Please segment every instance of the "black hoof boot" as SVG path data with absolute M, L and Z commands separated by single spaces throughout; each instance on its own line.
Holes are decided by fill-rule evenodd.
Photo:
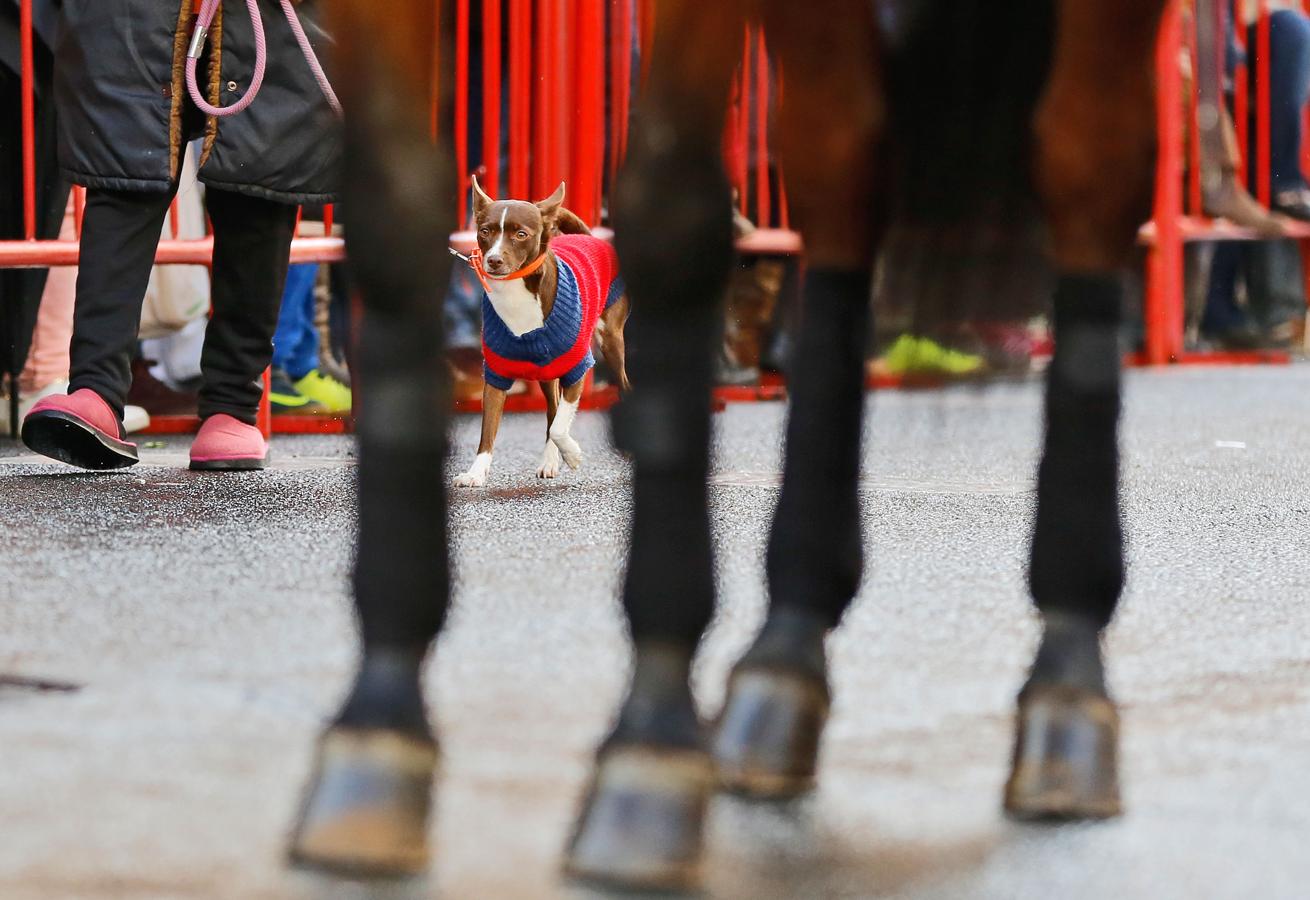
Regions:
M 429 858 L 427 836 L 433 780 L 438 762 L 437 744 L 400 731 L 333 726 L 320 739 L 315 767 L 290 845 L 290 860 L 296 864 L 354 876 L 399 877 L 417 874 L 426 869 Z
M 795 610 L 780 609 L 771 613 L 759 638 L 735 668 L 729 680 L 727 695 L 712 743 L 719 785 L 726 790 L 759 799 L 786 799 L 805 792 L 814 786 L 820 740 L 830 707 L 823 647 L 827 624 L 811 614 Z
M 1119 736 L 1119 717 L 1113 702 L 1100 693 L 1064 686 L 1032 687 L 1020 696 L 1013 768 L 1005 789 L 1005 809 L 1012 818 L 1029 821 L 1057 821 L 1105 819 L 1119 815 L 1122 811 L 1117 773 L 1117 752 Z
M 703 751 L 636 745 L 617 745 L 602 751 L 574 833 L 567 850 L 565 872 L 575 879 L 604 886 L 638 890 L 689 891 L 699 887 L 705 815 L 713 783 L 713 767 L 709 755 Z
M 705 815 L 713 784 L 713 763 L 705 751 L 688 684 L 690 652 L 677 647 L 638 646 L 632 686 L 614 731 L 601 749 L 565 858 L 564 873 L 578 880 L 606 887 L 640 890 L 689 891 L 699 886 Z
M 318 745 L 314 769 L 291 840 L 289 854 L 293 863 L 353 876 L 400 877 L 416 874 L 426 868 L 429 859 L 427 836 L 433 782 L 439 760 L 438 747 L 429 730 L 419 680 L 423 651 L 389 648 L 367 649 L 358 676 L 337 722 L 326 730 Z
M 1119 715 L 1105 688 L 1097 624 L 1084 618 L 1056 612 L 1045 613 L 1045 630 L 1031 674 L 1019 697 L 1013 768 L 1005 789 L 1004 806 L 1011 817 L 1028 821 L 1061 821 L 1110 818 L 1122 812 L 1117 773 Z
M 809 677 L 779 670 L 760 669 L 735 672 L 730 680 L 727 699 L 712 743 L 719 785 L 725 790 L 760 799 L 786 799 L 808 791 L 814 786 L 820 737 L 830 708 L 826 685 Z

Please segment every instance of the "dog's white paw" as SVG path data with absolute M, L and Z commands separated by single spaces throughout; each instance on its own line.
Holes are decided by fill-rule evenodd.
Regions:
M 490 453 L 479 453 L 468 471 L 456 476 L 453 481 L 455 487 L 481 487 L 485 485 L 491 466 L 492 457 Z
M 581 466 L 584 459 L 584 454 L 578 442 L 570 437 L 555 440 L 564 463 L 571 469 L 577 469 Z
M 560 470 L 561 458 L 560 452 L 553 441 L 547 441 L 537 476 L 541 478 L 553 479 L 558 476 Z
M 480 487 L 485 486 L 486 480 L 486 475 L 479 473 L 470 470 L 454 477 L 454 485 L 458 487 Z

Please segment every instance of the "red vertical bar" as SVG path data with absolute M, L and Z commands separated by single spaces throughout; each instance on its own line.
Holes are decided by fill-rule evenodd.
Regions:
M 532 15 L 531 0 L 510 0 L 509 40 L 510 44 L 510 163 L 508 195 L 517 199 L 529 199 L 530 120 L 532 94 L 531 75 Z
M 548 128 L 551 90 L 553 82 L 554 58 L 552 51 L 555 22 L 553 0 L 536 0 L 536 9 L 534 37 L 535 41 L 535 79 L 532 87 L 533 99 L 533 120 L 536 124 L 536 136 L 531 153 L 531 199 L 538 200 L 550 194 L 550 153 Z
M 334 204 L 326 204 L 323 210 L 323 218 L 324 232 L 325 236 L 331 236 L 333 231 L 334 223 Z
M 169 205 L 168 218 L 171 238 L 176 240 L 179 236 L 180 230 L 180 221 L 178 200 L 175 196 Z M 297 218 L 297 228 L 299 223 L 299 212 Z
M 465 206 L 468 200 L 469 183 L 468 135 L 470 86 L 469 81 L 469 45 L 470 39 L 469 6 L 470 0 L 457 0 L 456 10 L 454 112 L 453 128 L 459 198 L 459 213 L 461 226 L 466 213 Z
M 630 128 L 633 78 L 633 50 L 640 47 L 640 35 L 637 30 L 638 22 L 631 7 L 625 2 L 623 7 L 626 24 L 623 30 L 625 46 L 621 64 L 619 69 L 621 109 L 619 135 L 620 140 L 619 159 L 620 166 L 625 158 Z
M 1302 140 L 1301 145 L 1301 157 L 1299 161 L 1302 177 L 1310 170 L 1310 141 Z M 1302 120 L 1302 135 L 1310 134 L 1310 103 L 1301 110 Z M 1310 0 L 1302 4 L 1302 12 L 1310 14 Z M 1310 281 L 1310 272 L 1305 276 Z
M 604 70 L 604 0 L 576 0 L 576 45 L 574 59 L 575 130 L 572 151 L 572 183 L 569 188 L 573 199 L 570 207 L 590 225 L 598 224 L 600 216 L 600 188 L 603 175 L 605 127 L 604 116 L 605 83 Z
M 1179 3 L 1169 3 L 1163 16 L 1156 57 L 1158 155 L 1154 212 L 1155 242 L 1150 253 L 1145 308 L 1145 356 L 1149 364 L 1164 364 L 1182 351 L 1183 279 L 1183 248 L 1179 221 L 1182 211 L 1181 171 L 1183 154 L 1181 145 L 1182 115 L 1180 100 L 1182 81 L 1178 66 L 1178 56 L 1181 45 L 1181 29 Z
M 554 137 L 551 150 L 551 181 L 547 190 L 552 192 L 559 181 L 574 182 L 578 174 L 571 169 L 571 148 L 573 140 L 574 112 L 574 66 L 569 64 L 575 49 L 570 42 L 570 37 L 576 34 L 576 10 L 573 0 L 556 0 L 556 29 L 552 36 L 557 63 L 554 69 L 554 86 L 552 94 L 551 126 Z M 571 182 L 567 190 L 572 191 L 574 186 Z M 575 209 L 580 214 L 586 215 L 580 210 Z
M 1267 207 L 1270 201 L 1271 134 L 1270 129 L 1271 112 L 1270 81 L 1270 19 L 1266 0 L 1258 0 L 1256 64 L 1257 68 L 1256 151 L 1257 198 L 1261 204 Z
M 655 25 L 654 0 L 638 0 L 638 12 L 640 45 L 640 85 L 645 85 L 649 76 L 653 48 L 655 36 Z
M 745 32 L 739 77 L 737 120 L 735 131 L 737 145 L 734 149 L 734 158 L 737 168 L 734 180 L 739 192 L 739 205 L 742 215 L 748 215 L 750 144 L 750 90 L 752 83 L 751 53 L 752 43 L 750 26 L 747 25 Z
M 269 439 L 272 433 L 272 422 L 270 397 L 271 375 L 270 370 L 266 369 L 262 376 L 263 389 L 257 410 L 256 425 L 265 439 Z
M 36 240 L 36 219 L 35 125 L 34 104 L 34 78 L 32 0 L 20 0 L 20 58 L 21 80 L 21 140 L 24 234 L 26 240 Z
M 444 50 L 442 38 L 442 17 L 443 13 L 441 0 L 434 0 L 435 7 L 434 24 L 434 31 L 432 36 L 433 46 L 439 49 L 433 56 L 433 69 L 431 75 L 431 85 L 430 100 L 431 104 L 430 121 L 430 137 L 435 144 L 438 140 L 440 128 L 441 100 L 441 66 Z
M 778 160 L 778 180 L 780 227 L 784 229 L 790 229 L 789 208 L 785 178 L 785 173 L 781 159 Z M 778 60 L 776 72 L 776 95 L 775 102 L 779 110 L 784 102 L 785 75 L 781 62 Z
M 763 27 L 758 29 L 755 94 L 756 138 L 756 185 L 757 225 L 763 228 L 771 228 L 771 209 L 768 128 L 769 116 L 769 63 Z
M 1244 61 L 1235 70 L 1233 78 L 1234 93 L 1233 114 L 1238 142 L 1240 160 L 1238 164 L 1237 178 L 1245 185 L 1247 177 L 1249 153 L 1249 67 Z M 1233 0 L 1230 12 L 1235 24 L 1233 30 L 1238 48 L 1244 52 L 1246 48 L 1246 30 L 1244 22 L 1245 0 Z
M 80 186 L 74 186 L 72 192 L 75 236 L 80 240 L 85 206 L 85 189 Z
M 482 8 L 482 62 L 483 124 L 482 164 L 486 174 L 484 190 L 493 198 L 501 198 L 500 171 L 502 71 L 501 60 L 501 0 L 484 0 Z
M 609 169 L 611 180 L 616 175 L 624 155 L 628 122 L 628 113 L 631 79 L 631 53 L 633 33 L 633 20 L 630 0 L 613 0 L 611 5 L 610 40 L 611 65 L 610 70 L 610 106 Z
M 1190 16 L 1186 39 L 1192 77 L 1189 94 L 1186 99 L 1188 113 L 1187 182 L 1187 213 L 1196 216 L 1202 215 L 1201 186 L 1201 148 L 1199 118 L 1199 67 L 1197 34 L 1200 26 L 1199 17 L 1200 10 L 1194 6 Z

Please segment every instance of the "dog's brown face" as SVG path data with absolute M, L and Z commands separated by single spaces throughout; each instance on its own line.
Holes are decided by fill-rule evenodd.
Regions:
M 494 201 L 482 190 L 475 177 L 473 181 L 475 227 L 485 269 L 489 275 L 507 275 L 522 268 L 537 258 L 547 248 L 555 223 L 555 218 L 563 201 L 565 190 L 563 182 L 550 198 L 538 203 L 515 200 Z

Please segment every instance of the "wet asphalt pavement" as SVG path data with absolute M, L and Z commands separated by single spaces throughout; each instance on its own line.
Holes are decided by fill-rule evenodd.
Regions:
M 584 412 L 575 430 L 589 455 L 583 471 L 546 484 L 534 478 L 542 426 L 538 416 L 507 416 L 489 489 L 458 493 L 453 515 L 458 567 L 455 610 L 427 673 L 432 709 L 446 753 L 433 832 L 437 860 L 428 878 L 382 890 L 286 870 L 280 853 L 320 725 L 337 704 L 353 664 L 354 634 L 347 587 L 353 524 L 353 444 L 347 437 L 276 438 L 274 469 L 257 475 L 184 472 L 186 441 L 170 440 L 124 474 L 86 474 L 27 455 L 0 438 L 0 677 L 0 781 L 0 897 L 10 900 L 85 898 L 599 897 L 560 883 L 555 870 L 594 743 L 604 731 L 624 680 L 627 649 L 616 594 L 628 507 L 625 463 L 606 448 L 605 418 Z M 1310 896 L 1310 366 L 1131 373 L 1125 434 L 1130 570 L 1126 598 L 1109 640 L 1111 684 L 1124 705 L 1126 818 L 1107 824 L 1047 828 L 1010 824 L 999 815 L 1012 703 L 1037 635 L 1022 580 L 1040 406 L 1036 384 L 877 395 L 864 468 L 864 524 L 871 567 L 859 599 L 830 643 L 837 698 L 815 795 L 784 807 L 715 800 L 708 843 L 709 894 L 725 898 L 1302 898 Z M 698 696 L 707 715 L 720 704 L 724 673 L 762 616 L 762 546 L 776 491 L 782 405 L 735 405 L 718 417 L 714 503 L 722 604 L 697 666 Z M 456 465 L 472 459 L 478 421 L 461 416 L 455 430 Z M 78 685 L 75 691 L 35 690 L 13 676 Z

